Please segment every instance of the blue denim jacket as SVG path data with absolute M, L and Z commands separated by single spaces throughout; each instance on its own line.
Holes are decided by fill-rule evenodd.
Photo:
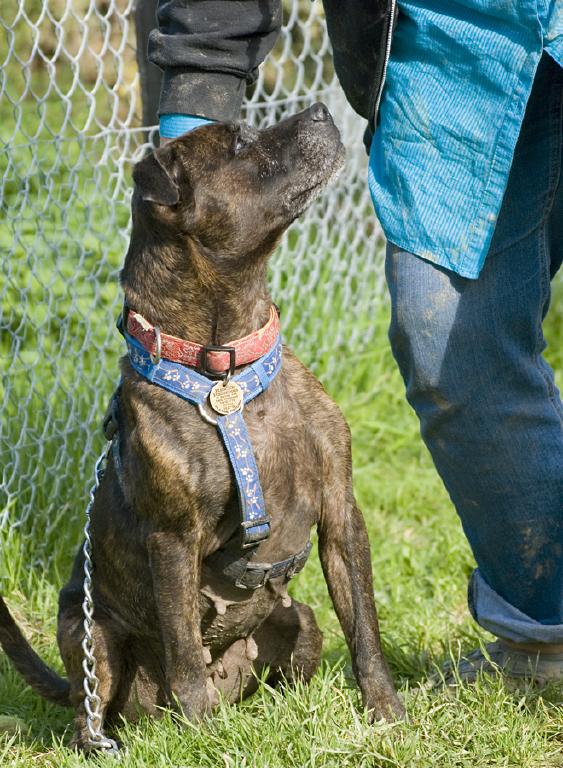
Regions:
M 423 0 L 419 2 L 399 2 L 400 16 L 394 39 L 380 111 L 380 123 L 370 148 L 369 183 L 374 205 L 387 238 L 400 247 L 469 278 L 478 277 L 488 251 L 508 179 L 514 151 L 537 67 L 544 50 L 563 66 L 563 0 Z

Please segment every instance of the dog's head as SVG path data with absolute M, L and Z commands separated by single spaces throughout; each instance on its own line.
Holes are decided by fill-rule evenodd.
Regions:
M 269 252 L 292 221 L 299 216 L 343 166 L 344 152 L 338 131 L 326 107 L 319 103 L 306 110 L 264 130 L 256 130 L 244 124 L 215 123 L 203 126 L 172 141 L 152 153 L 135 166 L 133 176 L 136 186 L 133 201 L 134 225 L 141 217 L 144 224 L 157 231 L 162 241 L 178 242 L 189 237 L 213 259 L 236 261 Z

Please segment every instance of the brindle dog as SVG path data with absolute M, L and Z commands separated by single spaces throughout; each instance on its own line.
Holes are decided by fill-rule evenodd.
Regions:
M 213 569 L 205 559 L 232 540 L 240 527 L 240 513 L 232 470 L 217 430 L 203 420 L 197 408 L 138 375 L 124 357 L 119 423 L 122 476 L 110 459 L 92 510 L 95 615 L 94 632 L 101 701 L 106 722 L 147 712 L 155 716 L 167 705 L 179 708 L 187 718 L 198 719 L 216 703 L 218 691 L 232 702 L 256 690 L 256 673 L 268 666 L 271 679 L 310 679 L 319 664 L 322 636 L 310 607 L 287 597 L 285 579 L 274 579 L 253 591 L 236 588 Z M 168 334 L 213 345 L 239 338 L 265 325 L 272 304 L 266 282 L 267 260 L 289 224 L 299 216 L 343 165 L 344 150 L 329 112 L 323 105 L 317 105 L 261 132 L 244 125 L 211 124 L 180 137 L 147 156 L 134 168 L 133 222 L 131 240 L 121 277 L 126 303 Z M 322 567 L 351 655 L 363 702 L 373 719 L 401 716 L 403 712 L 381 650 L 373 592 L 369 541 L 352 489 L 350 433 L 342 415 L 315 378 L 286 347 L 281 371 L 266 391 L 246 406 L 244 416 L 254 449 L 266 505 L 272 522 L 270 537 L 259 545 L 256 561 L 277 562 L 305 548 L 312 526 L 317 526 Z M 68 684 L 45 666 L 31 650 L 0 599 L 0 643 L 29 684 L 45 698 L 76 707 L 74 745 L 87 749 L 81 643 L 83 636 L 83 555 L 79 550 L 70 582 L 61 590 L 57 640 L 68 676 Z

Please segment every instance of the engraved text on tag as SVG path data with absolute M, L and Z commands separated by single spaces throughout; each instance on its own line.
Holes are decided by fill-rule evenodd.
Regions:
M 243 403 L 243 393 L 239 385 L 233 381 L 229 381 L 225 384 L 219 381 L 211 390 L 209 396 L 209 401 L 213 409 L 218 413 L 222 415 L 228 415 L 241 410 Z

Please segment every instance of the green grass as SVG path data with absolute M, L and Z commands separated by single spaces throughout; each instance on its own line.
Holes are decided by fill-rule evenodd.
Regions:
M 325 635 L 322 667 L 308 687 L 274 691 L 264 685 L 253 698 L 237 707 L 221 707 L 205 725 L 180 727 L 169 718 L 121 727 L 118 736 L 128 748 L 119 765 L 223 768 L 450 767 L 554 768 L 563 765 L 561 690 L 510 690 L 498 679 L 448 692 L 428 690 L 421 685 L 436 667 L 487 639 L 468 617 L 465 591 L 473 560 L 457 519 L 419 437 L 416 419 L 410 411 L 386 341 L 387 311 L 371 317 L 374 288 L 358 265 L 374 253 L 347 250 L 360 216 L 335 227 L 331 261 L 317 274 L 312 267 L 321 246 L 314 226 L 308 227 L 307 260 L 298 263 L 295 231 L 289 236 L 287 260 L 277 273 L 276 298 L 292 296 L 283 308 L 284 331 L 295 339 L 305 361 L 308 349 L 315 349 L 316 369 L 345 412 L 353 431 L 355 490 L 367 522 L 372 547 L 375 587 L 385 650 L 408 711 L 407 723 L 369 726 L 361 710 L 345 645 L 315 555 L 292 585 L 293 595 L 312 604 Z M 27 479 L 9 503 L 9 519 L 19 519 L 23 507 L 33 500 L 33 515 L 20 529 L 0 531 L 0 588 L 35 648 L 48 662 L 61 669 L 55 639 L 57 591 L 65 580 L 83 526 L 84 474 L 90 475 L 102 438 L 89 421 L 94 403 L 103 402 L 114 386 L 119 337 L 106 322 L 118 297 L 116 275 L 123 258 L 128 211 L 121 198 L 130 182 L 116 171 L 132 150 L 123 138 L 113 137 L 113 152 L 100 164 L 105 142 L 60 126 L 67 108 L 78 126 L 84 126 L 88 105 L 78 89 L 67 106 L 53 93 L 40 108 L 32 98 L 21 102 L 21 129 L 12 141 L 16 111 L 5 98 L 0 104 L 0 145 L 10 150 L 0 153 L 4 222 L 0 229 L 0 251 L 10 254 L 8 270 L 0 276 L 0 353 L 9 363 L 8 375 L 0 384 L 3 405 L 0 458 L 3 471 L 17 459 L 19 475 Z M 115 765 L 111 759 L 87 760 L 67 750 L 72 712 L 47 704 L 31 693 L 0 652 L 0 766 L 71 768 L 78 765 Z M 563 290 L 560 282 L 547 323 L 550 362 L 563 377 Z M 348 356 L 351 305 L 358 307 L 354 327 L 376 323 L 375 337 L 366 351 Z M 4 69 L 7 92 L 19 97 L 23 89 L 21 66 Z M 50 83 L 45 72 L 35 68 L 26 72 L 38 94 Z M 340 344 L 332 358 L 318 350 L 319 334 Z M 102 93 L 97 99 L 97 116 L 104 122 L 108 108 Z M 38 145 L 27 146 L 27 137 L 41 126 Z M 59 86 L 66 92 L 69 72 L 59 72 Z M 36 19 L 38 3 L 27 3 L 29 13 Z M 29 49 L 29 39 L 18 38 L 22 52 Z M 23 429 L 27 443 L 17 445 Z
M 342 407 L 353 429 L 355 488 L 368 525 L 372 547 L 375 587 L 385 650 L 408 711 L 407 723 L 369 726 L 362 713 L 341 631 L 335 618 L 316 556 L 292 585 L 294 595 L 312 604 L 325 635 L 322 667 L 309 687 L 273 691 L 264 684 L 253 698 L 237 707 L 222 706 L 207 723 L 182 729 L 169 718 L 121 727 L 118 734 L 127 747 L 121 766 L 207 766 L 232 768 L 385 767 L 550 768 L 563 765 L 563 736 L 561 690 L 555 686 L 540 693 L 530 687 L 512 691 L 500 680 L 482 680 L 478 685 L 449 691 L 430 691 L 420 685 L 438 665 L 488 639 L 469 619 L 466 604 L 466 583 L 474 562 L 453 510 L 418 435 L 417 422 L 404 400 L 403 388 L 387 346 L 385 309 L 377 319 L 376 339 L 369 349 L 352 357 L 348 381 L 324 381 Z M 69 739 L 71 712 L 42 702 L 24 684 L 2 656 L 0 670 L 0 765 L 68 768 L 89 762 L 67 750 L 63 744 Z M 14 535 L 5 538 L 0 555 L 0 585 L 37 650 L 60 669 L 54 638 L 57 590 L 66 576 L 70 554 L 67 548 L 56 548 L 48 569 L 30 567 L 30 544 Z M 558 371 L 559 384 L 563 367 L 563 292 L 559 283 L 546 328 L 550 361 Z M 78 522 L 62 519 L 58 529 L 65 542 L 65 525 L 76 531 Z M 109 758 L 96 758 L 96 765 L 114 764 Z

